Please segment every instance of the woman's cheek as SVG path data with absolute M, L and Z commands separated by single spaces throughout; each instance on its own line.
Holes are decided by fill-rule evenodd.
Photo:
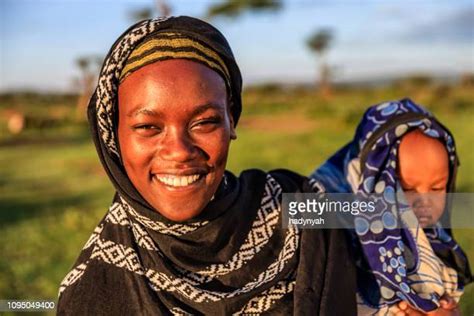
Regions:
M 149 162 L 153 160 L 154 153 L 154 149 L 158 146 L 150 139 L 143 138 L 141 137 L 133 136 L 129 138 L 129 142 L 125 144 L 127 152 L 127 159 L 129 163 L 135 170 L 138 168 L 143 169 Z
M 230 139 L 230 134 L 227 132 L 222 132 L 220 133 L 213 133 L 213 135 L 205 135 L 196 137 L 196 145 L 202 149 L 210 158 L 212 160 L 219 160 L 223 157 L 226 158 L 229 147 Z

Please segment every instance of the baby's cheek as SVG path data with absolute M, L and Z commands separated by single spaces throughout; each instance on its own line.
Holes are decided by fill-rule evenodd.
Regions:
M 434 211 L 432 215 L 435 220 L 436 221 L 440 220 L 439 219 L 442 215 L 444 211 L 446 202 L 446 193 L 435 193 L 433 197 L 433 209 Z
M 416 193 L 409 192 L 405 192 L 405 197 L 406 201 L 411 208 L 414 208 L 416 199 Z

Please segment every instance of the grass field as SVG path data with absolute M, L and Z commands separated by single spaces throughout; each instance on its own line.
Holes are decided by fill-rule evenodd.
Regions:
M 54 115 L 62 122 L 47 129 L 31 129 L 20 135 L 9 136 L 3 126 L 4 121 L 0 121 L 0 236 L 0 299 L 56 299 L 59 283 L 72 265 L 94 227 L 105 213 L 113 195 L 113 189 L 101 167 L 90 139 L 86 125 L 77 123 L 72 119 L 74 110 L 71 99 L 34 97 L 26 98 L 0 98 L 0 110 L 15 107 L 34 116 Z M 410 96 L 416 102 L 427 105 L 454 134 L 462 166 L 458 178 L 458 190 L 464 192 L 474 192 L 474 152 L 473 148 L 474 124 L 474 89 L 458 87 L 410 87 L 398 86 L 389 88 L 353 89 L 339 89 L 331 98 L 323 100 L 313 93 L 299 89 L 284 91 L 275 88 L 249 89 L 244 96 L 244 113 L 237 129 L 238 139 L 232 143 L 228 169 L 236 173 L 248 168 L 261 168 L 267 170 L 275 168 L 288 168 L 307 175 L 332 153 L 352 138 L 356 124 L 367 106 L 387 100 Z M 454 235 L 474 263 L 474 230 L 457 230 Z M 474 287 L 470 285 L 460 305 L 464 315 L 472 315 L 474 311 Z

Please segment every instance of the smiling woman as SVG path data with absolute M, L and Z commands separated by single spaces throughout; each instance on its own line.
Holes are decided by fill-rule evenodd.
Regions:
M 231 140 L 236 139 L 236 128 L 241 110 L 241 75 L 230 48 L 221 33 L 207 23 L 188 17 L 179 17 L 163 20 L 147 20 L 134 25 L 117 40 L 105 60 L 98 86 L 89 104 L 88 113 L 94 139 L 100 159 L 117 191 L 113 204 L 84 247 L 74 267 L 61 283 L 58 314 L 101 315 L 160 315 L 297 314 L 348 315 L 355 313 L 355 271 L 349 257 L 344 233 L 336 230 L 301 230 L 293 226 L 283 230 L 281 207 L 283 192 L 317 192 L 323 190 L 319 183 L 287 170 L 264 171 L 247 169 L 238 178 L 225 169 Z
M 124 167 L 133 184 L 144 198 L 163 215 L 171 220 L 180 221 L 191 219 L 200 213 L 215 193 L 224 174 L 230 140 L 235 138 L 234 124 L 228 106 L 225 82 L 216 72 L 201 64 L 183 59 L 176 59 L 163 61 L 145 66 L 128 77 L 119 87 L 119 120 L 118 135 Z

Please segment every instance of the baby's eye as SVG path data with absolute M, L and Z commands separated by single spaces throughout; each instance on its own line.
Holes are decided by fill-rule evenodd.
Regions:
M 435 192 L 440 192 L 445 190 L 445 188 L 443 187 L 437 187 L 430 189 Z

